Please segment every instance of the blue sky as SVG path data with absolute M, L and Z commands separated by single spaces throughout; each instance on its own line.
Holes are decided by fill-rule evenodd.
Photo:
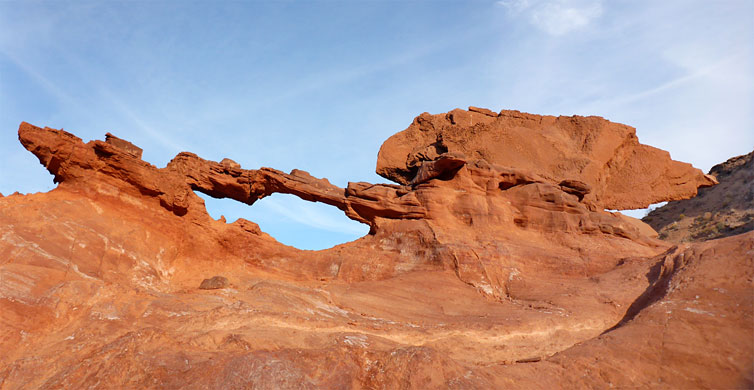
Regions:
M 672 158 L 689 162 L 705 171 L 717 163 L 752 150 L 754 141 L 754 1 L 505 0 L 501 1 L 255 1 L 102 1 L 68 2 L 0 1 L 0 193 L 35 192 L 53 189 L 52 178 L 16 140 L 20 121 L 72 131 L 86 141 L 101 138 L 109 131 L 144 148 L 144 159 L 162 168 L 178 152 L 187 150 L 216 161 L 228 156 L 249 170 L 266 165 L 286 172 L 297 167 L 344 187 L 348 181 L 385 182 L 374 173 L 378 148 L 387 137 L 407 127 L 421 112 L 439 113 L 470 105 L 556 115 L 597 115 L 636 127 L 640 141 L 670 151 Z M 223 213 L 231 221 L 240 216 L 254 221 L 280 241 L 303 248 L 324 248 L 362 236 L 368 228 L 345 218 L 337 209 L 277 194 L 250 207 L 230 200 L 208 200 L 209 212 L 216 217 Z

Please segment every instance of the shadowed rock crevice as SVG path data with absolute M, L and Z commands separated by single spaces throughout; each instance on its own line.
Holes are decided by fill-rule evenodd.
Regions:
M 674 246 L 668 250 L 665 254 L 661 255 L 659 259 L 649 270 L 646 275 L 648 286 L 644 292 L 628 307 L 625 314 L 617 324 L 606 330 L 603 334 L 605 334 L 615 330 L 632 320 L 643 310 L 662 299 L 667 295 L 671 280 L 675 272 L 679 271 L 685 265 L 684 260 L 687 254 L 683 251 L 689 248 L 681 248 Z

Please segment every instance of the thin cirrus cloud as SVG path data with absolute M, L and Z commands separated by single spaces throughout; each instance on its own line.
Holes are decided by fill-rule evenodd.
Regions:
M 319 229 L 338 233 L 360 235 L 365 234 L 368 229 L 365 225 L 354 224 L 350 221 L 341 219 L 341 212 L 333 207 L 324 205 L 320 208 L 304 207 L 309 205 L 303 201 L 293 198 L 293 196 L 286 197 L 282 196 L 278 196 L 262 200 L 275 212 L 289 219 L 304 225 Z
M 299 199 L 293 195 L 285 194 L 274 194 L 259 200 L 252 206 L 227 199 L 216 199 L 204 194 L 197 193 L 204 201 L 208 211 L 213 218 L 218 218 L 222 215 L 234 215 L 228 218 L 228 222 L 232 222 L 235 218 L 240 217 L 256 222 L 265 230 L 284 219 L 316 230 L 341 234 L 354 239 L 367 233 L 369 229 L 366 225 L 344 218 L 341 211 L 334 207 L 320 203 L 312 203 Z M 338 243 L 334 241 L 322 243 L 311 243 L 308 248 L 333 246 Z
M 516 15 L 522 15 L 535 27 L 553 36 L 560 36 L 583 28 L 603 14 L 603 9 L 601 1 L 587 0 L 568 0 L 548 1 L 526 0 L 502 0 L 497 3 Z
M 191 149 L 172 140 L 165 134 L 157 129 L 134 111 L 126 102 L 102 83 L 91 83 L 92 91 L 98 94 L 109 102 L 109 106 L 123 119 L 130 124 L 129 128 L 138 130 L 168 150 L 174 153 Z M 10 60 L 21 70 L 29 76 L 58 102 L 68 108 L 73 110 L 80 115 L 86 115 L 86 111 L 81 101 L 63 90 L 54 82 L 44 76 L 42 71 L 37 70 L 33 61 L 26 61 L 19 59 L 17 55 L 8 50 L 0 49 L 0 53 Z M 80 69 L 82 73 L 87 73 L 89 65 L 73 56 L 59 53 L 66 61 L 76 65 L 76 69 Z
M 706 79 L 723 76 L 730 67 L 745 58 L 745 53 L 737 53 L 721 59 L 709 65 L 700 66 L 696 68 L 690 68 L 682 75 L 676 78 L 663 82 L 663 83 L 638 92 L 619 96 L 609 99 L 603 99 L 597 103 L 601 106 L 609 105 L 616 106 L 629 104 L 634 102 L 648 99 L 656 95 L 689 85 L 697 82 L 701 79 Z M 597 105 L 589 108 L 596 110 Z
M 20 59 L 12 51 L 5 49 L 0 44 L 0 56 L 2 56 L 9 60 L 15 66 L 31 78 L 38 85 L 50 95 L 55 98 L 58 102 L 65 104 L 69 107 L 74 109 L 78 112 L 84 112 L 83 108 L 81 104 L 69 94 L 34 68 L 34 66 L 26 61 Z

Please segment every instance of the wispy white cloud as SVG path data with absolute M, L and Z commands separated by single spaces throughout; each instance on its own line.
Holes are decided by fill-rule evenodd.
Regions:
M 324 209 L 322 208 L 332 206 L 314 207 L 311 203 L 293 198 L 293 194 L 288 197 L 284 197 L 278 196 L 266 198 L 262 200 L 269 209 L 275 213 L 285 218 L 307 226 L 322 230 L 346 234 L 359 235 L 365 234 L 368 229 L 366 226 L 350 220 L 346 220 L 341 211 L 334 208 L 330 209 Z
M 137 115 L 132 108 L 108 89 L 100 86 L 99 92 L 109 99 L 112 104 L 120 113 L 134 124 L 138 130 L 142 132 L 152 139 L 175 153 L 179 152 L 192 150 L 192 148 L 184 146 L 183 143 L 177 142 L 162 132 L 157 130 L 144 119 Z
M 409 50 L 398 52 L 391 56 L 375 62 L 359 61 L 362 63 L 351 67 L 335 66 L 331 69 L 323 69 L 295 77 L 297 81 L 289 84 L 274 93 L 265 95 L 263 99 L 253 93 L 243 96 L 231 96 L 225 99 L 218 99 L 198 113 L 203 121 L 209 121 L 236 116 L 240 113 L 247 114 L 250 108 L 259 111 L 265 111 L 275 107 L 295 100 L 309 93 L 320 90 L 334 90 L 367 78 L 377 73 L 395 71 L 429 56 L 487 33 L 489 29 L 484 26 L 475 26 L 463 32 L 446 39 L 440 39 L 424 42 L 418 47 Z
M 649 98 L 655 95 L 688 85 L 693 83 L 700 79 L 707 77 L 719 77 L 724 74 L 729 65 L 733 64 L 745 56 L 741 53 L 736 53 L 709 65 L 700 66 L 695 68 L 687 68 L 685 74 L 670 80 L 665 81 L 660 84 L 641 91 L 616 97 L 612 99 L 603 99 L 598 103 L 601 105 L 623 105 Z
M 45 91 L 61 103 L 68 105 L 79 111 L 83 111 L 81 104 L 65 91 L 59 87 L 40 72 L 38 72 L 35 68 L 19 58 L 11 51 L 4 48 L 0 44 L 0 53 L 12 62 L 15 66 L 26 74 L 36 82 Z
M 174 152 L 186 151 L 191 149 L 173 140 L 164 133 L 148 123 L 148 121 L 135 113 L 127 103 L 106 87 L 104 82 L 100 80 L 88 80 L 91 88 L 110 101 L 111 107 L 116 109 L 120 115 L 132 123 L 138 131 L 140 131 L 164 147 Z M 0 54 L 4 56 L 32 79 L 46 92 L 60 104 L 64 105 L 68 110 L 73 109 L 80 116 L 91 115 L 91 110 L 84 109 L 84 105 L 76 98 L 67 92 L 55 82 L 47 77 L 34 66 L 34 61 L 29 60 L 11 50 L 0 45 Z M 77 69 L 84 74 L 94 74 L 85 61 L 62 52 L 56 52 L 57 56 L 64 59 L 67 63 L 75 64 Z
M 74 66 L 74 68 L 83 74 L 91 75 L 87 81 L 91 90 L 104 97 L 110 103 L 109 107 L 114 108 L 120 116 L 131 122 L 135 129 L 141 132 L 151 139 L 170 151 L 176 153 L 183 151 L 193 150 L 192 149 L 168 136 L 167 132 L 159 130 L 152 124 L 153 120 L 137 113 L 122 95 L 115 92 L 107 86 L 109 81 L 93 76 L 97 74 L 90 62 L 78 57 L 62 51 L 57 51 L 56 55 Z
M 528 0 L 500 0 L 497 4 L 505 7 L 514 15 L 522 15 L 535 27 L 553 36 L 560 36 L 584 28 L 603 14 L 602 0 L 552 0 L 548 1 Z

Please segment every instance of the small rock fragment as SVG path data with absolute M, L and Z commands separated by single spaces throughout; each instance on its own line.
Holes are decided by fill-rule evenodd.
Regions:
M 123 139 L 119 138 L 108 132 L 105 136 L 106 137 L 105 142 L 117 148 L 138 159 L 142 157 L 143 150 L 132 143 Z
M 214 289 L 221 289 L 229 287 L 229 282 L 227 278 L 222 276 L 215 276 L 211 278 L 203 280 L 199 287 L 199 289 L 209 290 Z
M 480 113 L 491 117 L 496 117 L 499 115 L 498 114 L 486 108 L 482 108 L 478 107 L 470 106 L 467 111 Z
M 241 165 L 233 160 L 229 158 L 225 158 L 220 161 L 220 165 L 221 165 L 227 170 L 225 171 L 229 171 L 232 169 L 241 169 Z

